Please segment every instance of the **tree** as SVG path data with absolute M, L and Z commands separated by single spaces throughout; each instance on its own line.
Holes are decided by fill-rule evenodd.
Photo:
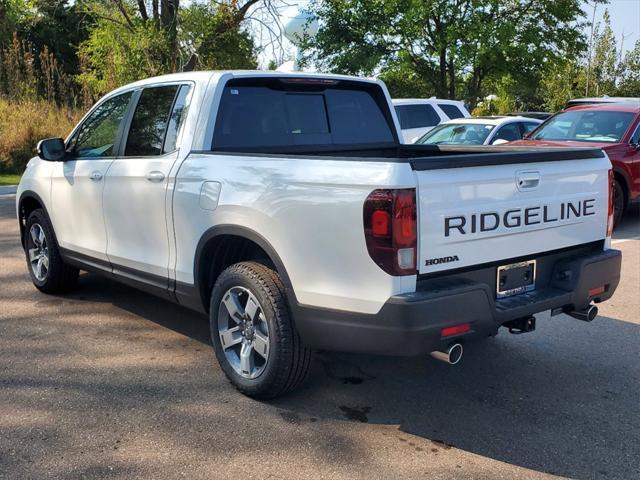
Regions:
M 92 95 L 99 95 L 119 85 L 146 77 L 198 68 L 256 68 L 255 48 L 251 36 L 242 26 L 251 9 L 263 0 L 208 0 L 204 2 L 190 2 L 186 7 L 180 5 L 179 0 L 83 0 L 80 5 L 94 20 L 89 37 L 81 46 L 80 55 L 83 62 L 83 71 L 79 78 L 82 83 L 89 86 Z
M 611 27 L 609 12 L 605 9 L 603 16 L 604 26 L 600 32 L 600 24 L 596 26 L 594 34 L 593 54 L 591 59 L 587 90 L 593 92 L 596 96 L 607 95 L 615 95 L 618 69 L 618 56 L 616 40 Z
M 544 109 L 550 112 L 554 112 L 562 109 L 568 100 L 584 95 L 586 80 L 586 72 L 584 66 L 579 64 L 575 59 L 567 59 L 569 60 L 551 63 L 546 67 L 542 76 L 541 85 L 541 95 L 544 100 Z
M 472 106 L 476 103 L 488 81 L 510 75 L 517 83 L 528 82 L 549 61 L 569 52 L 574 55 L 585 47 L 580 20 L 583 14 L 580 0 L 455 0 L 451 1 L 421 0 L 313 0 L 310 8 L 317 14 L 322 26 L 317 36 L 305 43 L 306 61 L 329 71 L 357 74 L 392 73 L 389 78 L 399 78 L 398 72 L 410 72 L 415 80 L 409 86 L 421 90 L 427 87 L 432 94 L 447 98 L 466 97 Z
M 637 40 L 633 49 L 627 52 L 623 61 L 619 68 L 620 76 L 619 84 L 617 90 L 617 94 L 621 96 L 640 97 L 640 40 Z

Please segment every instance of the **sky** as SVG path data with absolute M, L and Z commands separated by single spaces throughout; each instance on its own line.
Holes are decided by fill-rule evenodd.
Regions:
M 605 5 L 597 4 L 595 19 L 596 23 L 602 20 L 605 9 L 609 11 L 612 29 L 615 35 L 619 47 L 622 35 L 625 35 L 623 49 L 625 51 L 632 49 L 635 43 L 640 37 L 640 0 L 610 0 L 609 4 Z M 584 2 L 583 9 L 588 15 L 588 19 L 591 20 L 593 12 L 593 2 Z M 588 38 L 590 32 L 586 32 Z

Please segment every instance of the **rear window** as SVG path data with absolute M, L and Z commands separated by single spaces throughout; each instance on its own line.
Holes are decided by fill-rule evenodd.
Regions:
M 257 85 L 255 81 L 235 81 L 224 88 L 214 131 L 213 146 L 216 150 L 303 145 L 381 144 L 395 141 L 389 122 L 375 98 L 369 91 L 347 88 L 337 85 L 329 87 L 322 85 L 293 85 L 278 81 L 266 81 L 267 85 Z
M 413 105 L 399 105 L 395 107 L 400 123 L 401 129 L 410 129 L 417 128 L 432 127 L 440 123 L 440 117 L 433 107 L 427 104 L 417 104 Z
M 454 105 L 450 104 L 438 104 L 438 107 L 451 119 L 464 118 L 464 115 L 458 107 Z

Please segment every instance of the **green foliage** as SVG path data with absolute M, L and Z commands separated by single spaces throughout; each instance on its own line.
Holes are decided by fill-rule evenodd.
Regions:
M 91 97 L 95 98 L 119 86 L 144 78 L 170 72 L 168 61 L 168 39 L 165 31 L 157 31 L 152 23 L 136 20 L 133 28 L 104 18 L 98 17 L 90 32 L 89 38 L 81 44 L 79 52 L 82 63 L 82 72 L 78 77 L 80 83 L 86 86 Z
M 305 42 L 306 61 L 319 65 L 321 69 L 344 73 L 380 74 L 394 82 L 394 89 L 423 92 L 446 98 L 464 97 L 473 105 L 485 94 L 487 85 L 498 84 L 502 77 L 508 76 L 519 85 L 525 85 L 530 96 L 534 96 L 539 73 L 547 62 L 568 55 L 576 57 L 584 48 L 584 39 L 581 30 L 581 2 L 577 0 L 535 0 L 531 1 L 477 0 L 458 0 L 449 2 L 433 0 L 314 0 L 310 6 L 324 25 L 315 39 Z
M 257 68 L 254 43 L 248 32 L 244 31 L 234 24 L 236 13 L 230 5 L 212 3 L 202 4 L 193 3 L 181 12 L 181 20 L 180 37 L 187 46 L 196 60 L 196 67 L 204 69 L 253 69 Z
M 600 25 L 597 26 L 594 35 L 593 54 L 591 58 L 591 63 L 588 69 L 587 79 L 588 83 L 586 87 L 587 92 L 596 96 L 607 95 L 615 95 L 616 91 L 616 80 L 618 72 L 618 55 L 616 41 L 611 27 L 609 14 L 606 9 L 603 16 L 604 22 L 604 26 L 600 32 Z
M 546 111 L 554 112 L 562 109 L 568 100 L 584 95 L 586 82 L 586 72 L 582 65 L 578 64 L 574 59 L 569 61 L 553 63 L 547 66 L 542 77 L 541 86 L 541 95 L 544 100 L 544 107 Z
M 95 97 L 105 93 L 120 85 L 140 79 L 190 69 L 229 69 L 256 68 L 255 48 L 251 36 L 241 28 L 242 17 L 236 2 L 218 2 L 192 3 L 175 11 L 168 10 L 166 2 L 160 2 L 159 10 L 150 13 L 137 2 L 120 1 L 125 13 L 115 11 L 112 4 L 97 0 L 85 0 L 81 7 L 95 20 L 89 29 L 89 38 L 81 44 L 79 52 L 82 64 L 82 71 L 78 78 L 81 84 L 85 85 L 90 96 Z
M 22 172 L 28 160 L 35 155 L 35 148 L 39 139 L 51 137 L 66 137 L 80 117 L 82 112 L 79 110 L 66 107 L 60 107 L 43 100 L 17 102 L 0 99 L 0 150 L 0 173 Z
M 622 63 L 619 68 L 620 75 L 620 79 L 616 93 L 621 96 L 640 97 L 640 40 L 638 40 L 632 50 L 628 51 Z
M 21 175 L 17 174 L 0 174 L 0 186 L 13 185 L 18 185 L 20 181 L 21 177 Z

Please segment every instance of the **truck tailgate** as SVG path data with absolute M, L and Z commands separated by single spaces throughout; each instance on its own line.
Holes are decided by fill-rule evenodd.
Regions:
M 466 267 L 524 257 L 598 240 L 605 239 L 608 213 L 608 171 L 610 163 L 607 157 L 591 158 L 465 167 L 461 168 L 415 168 L 418 182 L 418 198 L 419 239 L 418 270 L 422 274 Z

